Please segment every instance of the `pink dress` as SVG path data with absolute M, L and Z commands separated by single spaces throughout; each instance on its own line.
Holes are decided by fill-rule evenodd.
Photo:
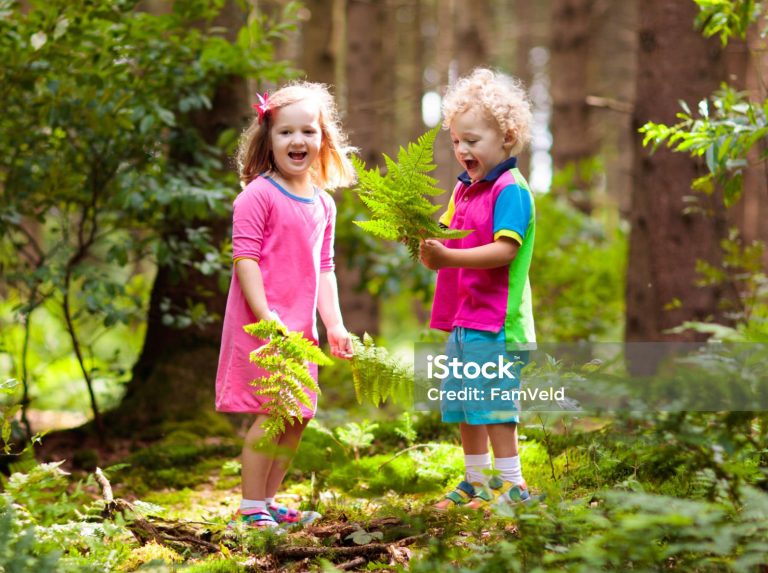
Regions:
M 268 177 L 260 176 L 249 184 L 234 200 L 232 239 L 234 260 L 251 257 L 259 262 L 269 308 L 276 312 L 290 330 L 303 332 L 306 338 L 317 342 L 316 314 L 320 272 L 333 271 L 333 243 L 336 206 L 326 191 L 317 191 L 313 198 L 304 198 L 292 194 Z M 238 281 L 237 274 L 233 272 L 225 313 L 216 384 L 216 409 L 223 412 L 264 413 L 264 397 L 254 395 L 252 381 L 268 374 L 248 361 L 250 352 L 262 343 L 243 331 L 243 326 L 256 321 Z M 318 397 L 312 392 L 313 410 L 302 407 L 304 418 L 314 417 Z M 317 366 L 310 363 L 310 371 L 317 381 Z

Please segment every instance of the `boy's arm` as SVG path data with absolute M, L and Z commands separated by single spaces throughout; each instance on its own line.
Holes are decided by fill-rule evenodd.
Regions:
M 487 269 L 496 268 L 509 264 L 517 254 L 520 245 L 515 239 L 505 236 L 501 236 L 491 244 L 465 249 L 452 249 L 444 246 L 440 241 L 433 239 L 425 239 L 420 246 L 420 259 L 425 266 L 433 271 L 442 268 L 456 267 L 461 268 Z
M 351 358 L 354 352 L 351 337 L 344 326 L 339 303 L 338 291 L 336 277 L 333 271 L 320 272 L 319 282 L 318 305 L 318 311 L 326 329 L 329 344 L 333 355 L 342 358 Z

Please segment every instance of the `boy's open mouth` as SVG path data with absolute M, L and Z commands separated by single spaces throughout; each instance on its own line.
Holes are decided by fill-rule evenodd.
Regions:
M 307 152 L 289 152 L 288 155 L 291 159 L 298 161 L 302 160 L 307 156 Z

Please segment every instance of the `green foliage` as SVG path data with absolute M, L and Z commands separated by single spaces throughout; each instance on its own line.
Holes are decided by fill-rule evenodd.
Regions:
M 710 37 L 719 35 L 722 45 L 726 46 L 730 38 L 738 36 L 744 38 L 750 25 L 758 21 L 762 10 L 762 0 L 694 0 L 698 6 L 700 11 L 695 20 L 696 27 L 700 29 L 705 37 Z
M 704 333 L 718 340 L 732 342 L 768 342 L 768 279 L 763 264 L 765 245 L 757 241 L 750 244 L 744 244 L 737 231 L 732 230 L 728 238 L 721 241 L 722 259 L 720 267 L 698 259 L 696 269 L 700 277 L 697 281 L 697 285 L 718 287 L 731 294 L 729 298 L 723 297 L 720 304 L 727 317 L 733 321 L 734 325 L 726 325 L 702 322 L 688 321 L 670 331 L 674 333 L 681 333 L 688 330 Z
M 95 389 L 100 366 L 93 358 L 92 346 L 104 329 L 120 324 L 135 328 L 142 322 L 149 287 L 136 288 L 136 277 L 155 264 L 164 265 L 174 280 L 183 280 L 193 268 L 205 276 L 227 275 L 226 246 L 212 242 L 209 221 L 225 215 L 236 185 L 231 171 L 220 161 L 225 151 L 206 142 L 193 116 L 211 108 L 216 87 L 236 74 L 273 78 L 288 70 L 284 64 L 272 65 L 275 38 L 285 32 L 287 25 L 274 27 L 259 17 L 231 44 L 214 21 L 225 3 L 218 0 L 175 2 L 173 12 L 158 15 L 135 9 L 138 3 L 101 0 L 91 2 L 33 1 L 22 8 L 18 2 L 3 0 L 0 4 L 0 104 L 6 112 L 0 120 L 0 286 L 18 301 L 15 310 L 28 335 L 35 325 L 32 314 L 47 301 L 52 302 L 76 355 L 96 415 Z M 186 308 L 163 307 L 163 322 L 174 326 L 205 325 L 214 320 L 201 301 L 207 297 L 201 288 L 200 299 L 188 299 Z M 28 357 L 25 349 L 18 360 L 25 372 Z M 292 2 L 286 14 L 295 16 L 296 6 Z M 27 388 L 28 377 L 16 375 Z
M 539 219 L 546 222 L 546 228 L 538 233 L 530 275 L 533 292 L 534 313 L 539 340 L 550 341 L 604 340 L 619 340 L 623 334 L 624 286 L 627 252 L 627 234 L 621 227 L 612 227 L 598 217 L 590 217 L 578 211 L 562 199 L 548 194 L 537 197 L 536 208 Z
M 378 428 L 378 424 L 369 422 L 367 419 L 361 423 L 349 422 L 344 426 L 336 428 L 335 432 L 340 441 L 352 449 L 356 461 L 360 461 L 360 451 L 361 449 L 370 447 L 374 439 L 373 431 Z
M 653 144 L 653 150 L 664 144 L 675 151 L 689 153 L 692 157 L 705 157 L 709 173 L 695 180 L 693 184 L 694 189 L 710 194 L 714 191 L 716 183 L 723 186 L 725 206 L 730 206 L 738 200 L 742 191 L 744 169 L 748 166 L 747 155 L 758 143 L 768 138 L 768 100 L 761 103 L 750 101 L 747 93 L 740 92 L 725 84 L 710 99 L 700 101 L 696 117 L 685 102 L 679 102 L 684 111 L 677 113 L 678 123 L 670 126 L 648 122 L 640 130 L 644 135 L 643 145 Z M 768 159 L 768 152 L 762 150 L 760 158 L 762 162 Z
M 355 392 L 359 405 L 368 402 L 377 407 L 389 399 L 400 404 L 410 404 L 413 397 L 413 372 L 409 367 L 405 366 L 388 352 L 384 347 L 378 346 L 366 332 L 361 340 L 353 335 L 354 355 L 351 361 Z
M 327 365 L 333 362 L 315 344 L 307 339 L 299 332 L 290 332 L 286 334 L 283 326 L 275 320 L 262 321 L 244 327 L 246 332 L 257 338 L 266 342 L 249 354 L 251 362 L 270 373 L 270 376 L 257 379 L 251 383 L 256 387 L 254 393 L 268 398 L 263 407 L 270 413 L 263 425 L 265 431 L 264 440 L 270 441 L 284 432 L 286 422 L 292 424 L 297 419 L 302 418 L 302 405 L 311 410 L 313 405 L 307 390 L 317 393 L 322 392 L 307 368 L 307 361 L 320 365 Z
M 407 148 L 400 147 L 396 162 L 384 154 L 387 173 L 383 176 L 378 168 L 366 169 L 364 164 L 359 158 L 353 158 L 359 181 L 356 191 L 365 205 L 370 209 L 373 217 L 371 221 L 354 221 L 357 225 L 365 231 L 381 239 L 405 243 L 412 257 L 417 259 L 420 240 L 427 238 L 459 238 L 467 235 L 471 230 L 448 230 L 441 228 L 431 217 L 440 207 L 428 201 L 427 196 L 441 195 L 444 191 L 435 187 L 436 180 L 428 175 L 436 167 L 433 163 L 433 145 L 440 127 L 435 127 L 418 138 L 417 142 L 408 144 Z
M 34 527 L 25 528 L 19 523 L 16 511 L 12 504 L 3 499 L 0 503 L 0 570 L 9 573 L 25 573 L 31 571 L 38 573 L 53 573 L 59 571 L 58 563 L 60 554 L 56 551 L 42 553 L 37 550 Z

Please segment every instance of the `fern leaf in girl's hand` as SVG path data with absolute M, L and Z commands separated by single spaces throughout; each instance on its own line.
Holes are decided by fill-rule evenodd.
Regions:
M 389 354 L 385 348 L 376 345 L 371 337 L 366 332 L 361 340 L 353 335 L 354 353 L 351 362 L 354 387 L 357 399 L 360 404 L 368 402 L 377 407 L 388 399 L 403 405 L 408 405 L 413 399 L 413 373 L 411 369 Z
M 400 241 L 406 245 L 412 258 L 418 259 L 420 241 L 427 238 L 461 238 L 473 231 L 469 230 L 443 229 L 431 216 L 441 207 L 432 203 L 427 197 L 443 194 L 444 190 L 435 187 L 437 181 L 427 174 L 436 168 L 433 162 L 433 145 L 440 127 L 435 127 L 421 136 L 416 143 L 410 142 L 406 148 L 400 147 L 396 162 L 385 154 L 386 174 L 382 175 L 378 168 L 368 170 L 361 159 L 353 157 L 353 162 L 358 173 L 359 184 L 354 190 L 371 212 L 372 221 L 354 221 L 362 229 L 372 235 L 385 240 Z
M 250 361 L 269 373 L 269 376 L 256 379 L 252 382 L 255 394 L 267 397 L 264 408 L 269 414 L 263 426 L 265 431 L 264 440 L 270 441 L 284 431 L 286 422 L 293 424 L 294 420 L 302 417 L 302 405 L 312 409 L 312 401 L 307 393 L 306 389 L 319 394 L 321 390 L 307 368 L 307 362 L 323 365 L 332 364 L 331 359 L 318 347 L 299 332 L 288 331 L 283 323 L 277 320 L 264 320 L 243 327 L 247 333 L 267 342 L 250 352 Z

